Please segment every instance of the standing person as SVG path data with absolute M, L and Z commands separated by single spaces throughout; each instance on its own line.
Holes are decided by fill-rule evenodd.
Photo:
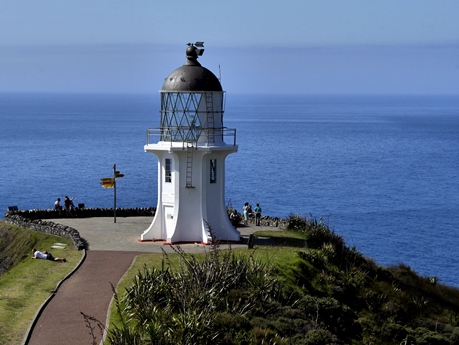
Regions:
M 74 198 L 72 198 L 70 204 L 70 206 L 72 210 L 76 210 L 76 208 L 73 201 Z
M 73 211 L 71 205 L 72 207 L 74 197 L 71 198 L 71 199 L 67 196 L 65 196 L 64 205 L 64 206 L 66 213 L 67 218 L 69 215 L 73 216 Z
M 244 225 L 248 225 L 249 209 L 249 204 L 250 203 L 246 202 L 243 207 L 243 213 L 244 221 Z
M 255 220 L 256 226 L 260 226 L 261 214 L 262 210 L 260 206 L 259 207 L 259 203 L 257 203 L 255 209 L 254 207 L 255 216 Z
M 60 216 L 62 212 L 62 206 L 60 204 L 60 200 L 62 199 L 58 198 L 57 199 L 54 204 L 54 209 L 58 211 L 58 212 Z
M 52 254 L 46 251 L 41 252 L 34 248 L 32 251 L 33 252 L 33 256 L 32 259 L 44 259 L 52 261 L 60 261 L 65 262 L 67 261 L 66 258 L 56 258 L 52 256 Z

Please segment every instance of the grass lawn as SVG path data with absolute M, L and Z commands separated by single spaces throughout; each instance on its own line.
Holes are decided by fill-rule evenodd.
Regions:
M 83 252 L 76 250 L 69 239 L 12 227 L 11 231 L 18 231 L 22 244 L 16 244 L 15 250 L 21 253 L 22 258 L 17 265 L 4 274 L 0 276 L 0 344 L 10 345 L 21 343 L 26 332 L 40 307 L 52 293 L 59 281 L 63 279 L 81 260 Z M 31 245 L 40 250 L 48 250 L 56 257 L 67 257 L 67 263 L 44 260 L 32 260 Z M 56 243 L 62 243 L 69 244 L 63 249 L 50 249 Z

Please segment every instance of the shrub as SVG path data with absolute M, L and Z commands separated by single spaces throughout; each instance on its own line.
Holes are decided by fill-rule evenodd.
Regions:
M 296 215 L 292 213 L 288 215 L 287 222 L 287 229 L 302 232 L 304 232 L 308 226 L 308 220 L 304 217 L 300 215 Z
M 449 340 L 442 335 L 438 333 L 430 331 L 424 328 L 420 328 L 422 327 L 416 329 L 414 333 L 416 338 L 416 344 L 419 345 L 449 345 L 451 344 Z
M 299 309 L 304 312 L 309 322 L 317 329 L 325 329 L 336 335 L 339 339 L 344 340 L 351 339 L 361 332 L 360 326 L 356 323 L 357 316 L 351 309 L 346 306 L 341 304 L 336 300 L 332 298 L 319 298 L 307 295 L 297 303 Z
M 329 332 L 325 330 L 321 329 L 315 329 L 317 330 L 312 330 L 308 332 L 306 336 L 302 342 L 295 342 L 295 344 L 308 345 L 322 345 L 326 344 L 328 345 L 341 344 L 343 343 L 337 341 L 336 337 L 335 337 Z
M 236 257 L 232 251 L 225 252 L 217 250 L 207 253 L 201 261 L 194 256 L 186 254 L 177 246 L 177 252 L 180 258 L 180 265 L 176 270 L 171 267 L 166 254 L 164 254 L 162 270 L 145 268 L 135 276 L 132 286 L 128 287 L 119 305 L 119 314 L 123 325 L 108 336 L 110 344 L 116 344 L 116 339 L 128 338 L 134 342 L 143 339 L 156 344 L 218 344 L 231 344 L 236 337 L 241 343 L 247 342 L 254 337 L 252 325 L 248 322 L 246 316 L 256 314 L 265 315 L 273 305 L 271 301 L 279 296 L 279 282 L 272 276 L 270 267 L 250 257 Z M 279 338 L 267 328 L 262 331 L 264 340 Z M 137 333 L 138 337 L 130 338 Z

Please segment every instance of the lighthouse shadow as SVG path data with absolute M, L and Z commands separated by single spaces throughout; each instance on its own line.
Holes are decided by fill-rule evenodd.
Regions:
M 301 239 L 291 237 L 274 238 L 262 236 L 256 236 L 254 235 L 252 239 L 248 236 L 241 236 L 242 244 L 247 245 L 250 249 L 250 247 L 263 246 L 274 246 L 285 247 L 306 248 L 307 246 L 306 241 Z
M 267 237 L 263 237 L 253 236 L 251 239 L 251 236 L 241 236 L 241 238 L 242 244 L 247 245 L 252 245 L 267 246 L 271 246 L 276 245 L 276 241 L 271 238 Z

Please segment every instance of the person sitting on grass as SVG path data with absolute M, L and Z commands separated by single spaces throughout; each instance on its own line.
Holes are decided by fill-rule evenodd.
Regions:
M 54 261 L 60 261 L 65 262 L 67 261 L 66 258 L 56 258 L 50 253 L 46 251 L 41 252 L 34 248 L 32 251 L 33 252 L 33 256 L 32 259 L 44 259 Z

